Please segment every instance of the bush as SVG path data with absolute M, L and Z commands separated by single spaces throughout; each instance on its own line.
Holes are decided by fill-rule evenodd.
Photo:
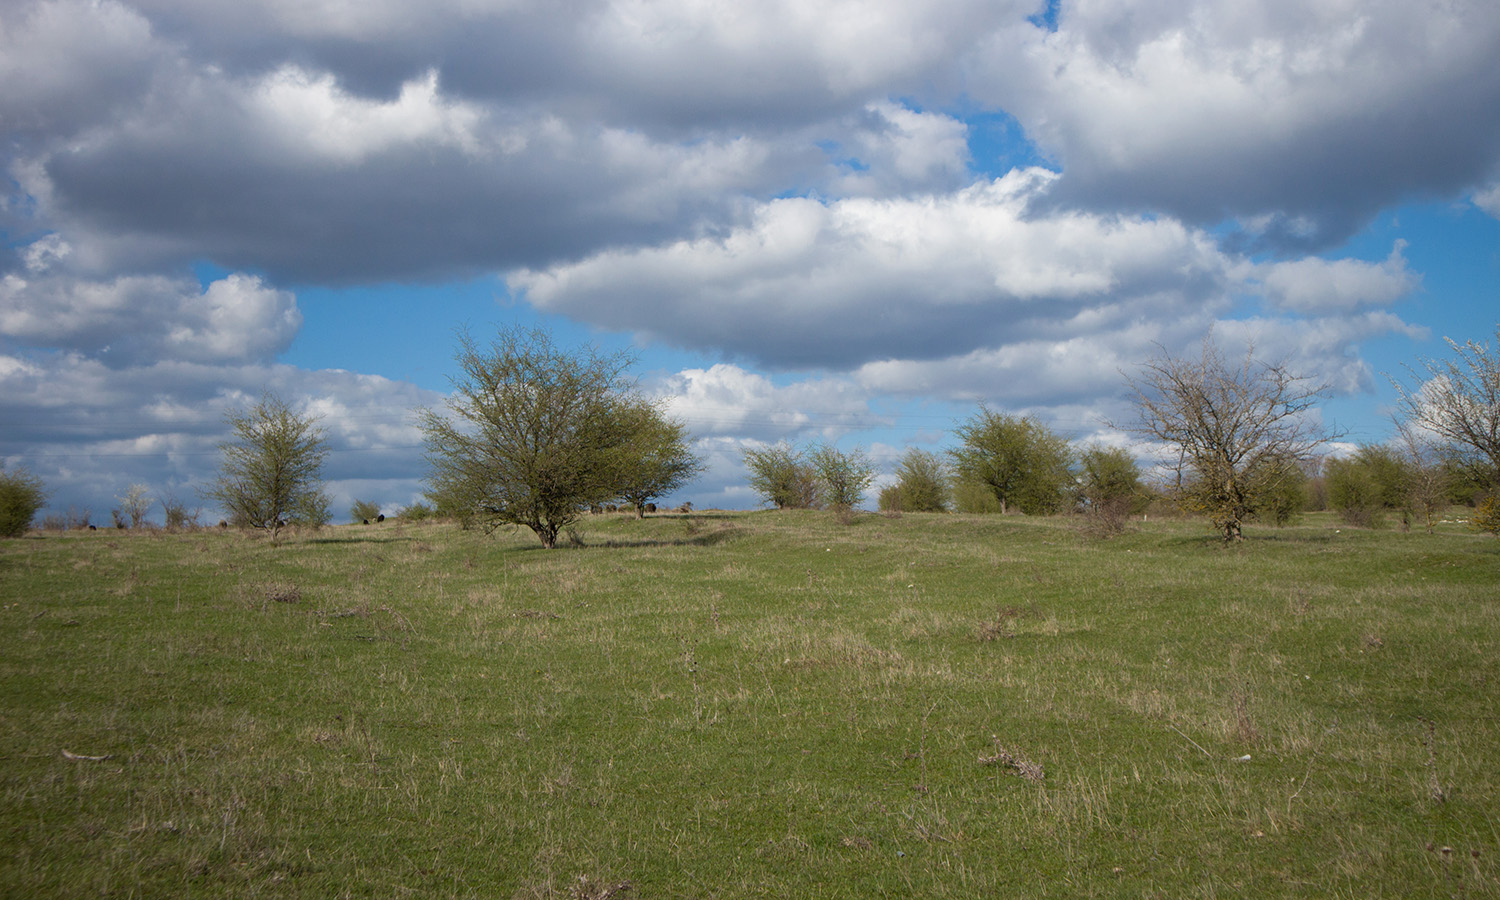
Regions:
M 381 507 L 376 503 L 356 499 L 351 508 L 349 514 L 352 524 L 367 523 L 376 520 L 381 513 Z
M 194 509 L 189 511 L 185 503 L 176 497 L 169 494 L 161 501 L 164 511 L 166 529 L 170 531 L 179 531 L 195 529 L 199 526 L 198 519 L 201 513 L 201 509 Z
M 902 458 L 896 471 L 897 482 L 882 489 L 879 496 L 879 507 L 882 511 L 897 512 L 945 512 L 948 505 L 947 473 L 941 457 L 927 451 L 911 448 Z
M 24 469 L 17 469 L 7 473 L 0 466 L 0 537 L 20 537 L 28 529 L 36 513 L 45 504 L 46 494 L 42 481 Z
M 1470 519 L 1472 525 L 1482 531 L 1500 537 L 1500 495 L 1492 495 L 1483 499 L 1476 507 Z
M 436 511 L 429 505 L 421 502 L 417 502 L 403 508 L 397 513 L 398 517 L 404 521 L 411 522 L 419 522 L 431 519 L 436 516 Z

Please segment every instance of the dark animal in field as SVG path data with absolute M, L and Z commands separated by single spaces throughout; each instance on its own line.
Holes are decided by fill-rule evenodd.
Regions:
M 377 523 L 381 523 L 385 521 L 385 517 L 383 514 L 379 514 L 376 518 Z

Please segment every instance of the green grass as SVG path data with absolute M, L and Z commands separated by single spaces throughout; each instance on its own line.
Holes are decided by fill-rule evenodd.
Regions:
M 1500 896 L 1500 542 L 1454 528 L 1436 535 L 1351 530 L 1314 517 L 1298 528 L 1252 530 L 1243 546 L 1224 548 L 1194 523 L 1153 522 L 1107 543 L 1084 540 L 1067 520 L 928 515 L 864 516 L 843 527 L 828 514 L 766 512 L 587 519 L 584 547 L 542 552 L 528 534 L 485 536 L 442 525 L 338 526 L 276 545 L 236 533 L 51 535 L 0 542 L 0 897 L 1209 897 L 1471 897 Z

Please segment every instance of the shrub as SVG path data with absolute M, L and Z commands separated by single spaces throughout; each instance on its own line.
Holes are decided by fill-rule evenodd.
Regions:
M 349 515 L 352 523 L 367 523 L 376 519 L 381 514 L 381 507 L 376 503 L 356 499 L 351 507 Z
M 25 533 L 37 512 L 45 504 L 46 494 L 42 481 L 23 468 L 6 473 L 0 465 L 0 537 L 18 537 Z

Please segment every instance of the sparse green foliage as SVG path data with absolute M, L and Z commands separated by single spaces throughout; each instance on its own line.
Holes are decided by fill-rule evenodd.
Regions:
M 269 393 L 247 411 L 232 410 L 226 417 L 236 438 L 221 445 L 223 457 L 218 478 L 204 493 L 219 503 L 236 526 L 266 529 L 275 541 L 287 523 L 315 527 L 327 524 L 329 499 L 322 489 L 321 468 L 328 452 L 323 433 L 313 417 L 298 414 L 280 397 Z
M 958 477 L 964 481 L 986 485 L 999 502 L 1003 513 L 1013 506 L 1027 514 L 1047 514 L 1060 510 L 1068 499 L 1073 480 L 1070 468 L 1072 453 L 1067 441 L 1034 418 L 1012 416 L 983 409 L 955 431 L 964 444 L 951 453 Z
M 1327 460 L 1324 469 L 1330 504 L 1348 524 L 1365 527 L 1379 526 L 1388 511 L 1402 511 L 1403 519 L 1407 518 L 1412 489 L 1412 475 L 1405 460 L 1392 448 L 1381 445 L 1361 444 L 1352 457 Z
M 917 448 L 910 448 L 902 458 L 895 473 L 897 481 L 881 490 L 879 501 L 880 510 L 898 512 L 942 512 L 948 509 L 948 475 L 943 460 L 937 454 Z
M 46 503 L 46 494 L 42 480 L 22 467 L 6 472 L 0 462 L 0 537 L 19 537 L 25 533 L 37 512 Z
M 142 484 L 131 484 L 124 494 L 116 498 L 120 503 L 120 508 L 128 520 L 129 527 L 137 529 L 141 528 L 145 522 L 146 515 L 155 501 L 149 494 L 149 488 Z
M 1489 534 L 1500 537 L 1500 496 L 1492 495 L 1481 500 L 1476 506 L 1470 520 L 1472 526 Z
M 181 531 L 197 527 L 201 509 L 189 509 L 185 502 L 181 500 L 172 493 L 168 493 L 161 501 L 164 512 L 164 525 L 170 531 Z
M 1428 534 L 1433 533 L 1438 516 L 1448 505 L 1447 495 L 1453 479 L 1452 470 L 1445 460 L 1442 446 L 1432 439 L 1430 433 L 1416 428 L 1409 423 L 1398 420 L 1397 452 L 1401 455 L 1408 478 L 1407 504 L 1414 514 L 1422 520 Z
M 371 501 L 365 501 L 356 499 L 351 506 L 349 514 L 351 522 L 355 524 L 366 523 L 376 520 L 381 514 L 381 506 Z
M 416 502 L 402 508 L 397 514 L 403 521 L 414 523 L 426 521 L 436 517 L 436 510 L 426 503 Z
M 861 448 L 846 452 L 839 450 L 828 444 L 822 444 L 813 448 L 809 456 L 809 464 L 815 474 L 819 497 L 824 505 L 845 514 L 858 507 L 863 498 L 864 492 L 874 480 L 876 473 L 875 468 Z
M 1142 486 L 1140 469 L 1128 452 L 1120 448 L 1093 446 L 1083 451 L 1079 458 L 1079 502 L 1092 530 L 1105 537 L 1123 531 L 1130 515 L 1143 509 L 1149 501 Z
M 1324 391 L 1282 365 L 1257 362 L 1250 347 L 1241 363 L 1231 366 L 1211 338 L 1207 338 L 1200 359 L 1175 358 L 1164 351 L 1144 365 L 1141 375 L 1130 379 L 1139 417 L 1132 430 L 1141 436 L 1169 447 L 1178 475 L 1178 491 L 1186 507 L 1207 517 L 1226 542 L 1242 539 L 1242 523 L 1261 510 L 1325 439 L 1308 414 Z
M 972 514 L 998 514 L 1002 512 L 1001 502 L 987 484 L 967 479 L 956 477 L 951 480 L 950 492 L 953 499 L 954 508 L 957 512 Z
M 1257 521 L 1270 523 L 1278 527 L 1283 527 L 1293 522 L 1309 506 L 1309 482 L 1304 465 L 1291 461 L 1272 462 L 1267 465 L 1281 466 L 1266 482 L 1266 489 L 1253 516 Z M 1306 465 L 1316 465 L 1314 460 Z
M 629 436 L 622 449 L 620 498 L 630 504 L 638 517 L 643 517 L 647 503 L 675 491 L 696 477 L 703 469 L 703 461 L 692 452 L 686 426 L 665 416 L 655 405 L 642 401 L 626 407 L 623 411 Z
M 750 486 L 767 502 L 779 509 L 814 508 L 818 501 L 815 471 L 804 461 L 802 453 L 784 441 L 759 449 L 752 448 L 744 451 L 743 460 L 750 474 Z
M 488 529 L 509 525 L 530 528 L 546 548 L 555 548 L 559 534 L 590 507 L 619 495 L 626 467 L 626 450 L 633 433 L 626 412 L 640 404 L 623 375 L 631 360 L 623 354 L 601 355 L 590 348 L 573 351 L 558 348 L 544 330 L 511 329 L 503 331 L 487 350 L 463 334 L 456 359 L 463 374 L 453 381 L 454 393 L 448 404 L 449 415 L 428 409 L 420 414 L 430 471 L 430 496 L 465 519 L 472 519 Z

